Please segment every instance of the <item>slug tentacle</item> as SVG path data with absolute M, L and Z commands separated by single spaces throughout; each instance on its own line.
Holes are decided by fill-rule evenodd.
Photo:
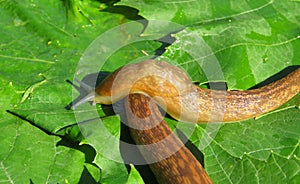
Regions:
M 82 88 L 87 92 L 93 91 L 96 89 L 83 82 L 76 78 L 74 80 L 78 83 L 80 84 L 80 88 Z
M 192 83 L 187 75 L 180 69 L 165 62 L 157 62 L 153 60 L 148 60 L 135 64 L 129 64 L 117 70 L 111 74 L 94 89 L 89 88 L 89 86 L 75 79 L 87 92 L 86 97 L 73 104 L 72 109 L 83 103 L 89 101 L 101 104 L 111 104 L 125 97 L 130 94 L 136 94 L 134 93 L 144 94 L 153 98 L 159 106 L 163 107 L 166 112 L 176 119 L 195 123 L 208 122 L 229 122 L 242 120 L 252 118 L 277 108 L 300 92 L 300 67 L 284 78 L 257 89 L 241 91 L 218 91 L 199 88 Z
M 95 88 L 92 87 L 76 78 L 74 80 L 81 85 L 79 86 L 76 85 L 70 81 L 68 81 L 80 94 L 80 96 L 78 97 L 72 102 L 67 106 L 66 105 L 66 109 L 74 109 L 78 106 L 84 103 L 89 102 L 93 103 L 93 100 L 95 96 Z
M 95 95 L 95 94 L 96 93 L 92 92 L 90 93 L 89 93 L 82 98 L 78 101 L 76 103 L 72 102 L 72 104 L 70 108 L 73 109 L 74 109 L 78 106 L 84 103 L 89 102 L 93 103 L 92 100 L 94 99 Z

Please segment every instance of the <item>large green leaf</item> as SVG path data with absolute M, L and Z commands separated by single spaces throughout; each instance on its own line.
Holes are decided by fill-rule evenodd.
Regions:
M 203 132 L 212 142 L 204 150 L 206 157 L 206 169 L 216 183 L 251 183 L 255 182 L 268 183 L 272 182 L 285 183 L 295 183 L 299 182 L 299 177 L 298 173 L 300 168 L 299 163 L 299 135 L 298 131 L 300 119 L 299 110 L 293 109 L 281 111 L 268 116 L 262 117 L 257 120 L 248 120 L 243 122 L 225 125 L 221 127 L 217 135 L 213 137 L 208 134 L 207 130 L 200 127 L 198 132 Z M 195 135 L 194 144 L 203 147 L 203 136 Z
M 174 64 L 179 63 L 190 75 L 193 80 L 199 82 L 206 82 L 205 74 L 210 81 L 216 80 L 218 81 L 222 80 L 228 82 L 229 89 L 246 89 L 262 81 L 286 67 L 292 65 L 300 64 L 298 48 L 299 48 L 299 21 L 297 13 L 300 7 L 299 2 L 271 1 L 234 1 L 215 1 L 157 1 L 153 2 L 143 1 L 129 1 L 125 0 L 118 3 L 134 7 L 140 10 L 141 15 L 150 20 L 162 20 L 172 22 L 186 26 L 185 30 L 175 34 L 177 40 L 167 51 L 164 55 L 163 59 L 171 60 Z M 211 68 L 216 70 L 216 63 L 219 65 L 221 70 L 224 74 L 224 79 L 214 73 L 210 74 Z M 150 24 L 145 31 L 149 34 L 158 33 L 157 27 Z
M 0 181 L 20 183 L 31 181 L 35 183 L 77 183 L 88 178 L 94 182 L 109 183 L 142 182 L 133 169 L 129 177 L 123 163 L 120 163 L 119 143 L 120 129 L 119 118 L 115 116 L 105 117 L 101 120 L 97 119 L 98 115 L 105 116 L 104 111 L 106 107 L 95 108 L 83 103 L 75 112 L 64 108 L 72 99 L 72 87 L 64 81 L 76 77 L 81 78 L 90 71 L 96 72 L 100 70 L 112 71 L 129 62 L 151 57 L 160 45 L 152 40 L 172 32 L 177 39 L 160 58 L 183 68 L 195 82 L 226 81 L 229 89 L 246 89 L 264 80 L 288 66 L 300 64 L 299 19 L 299 1 L 245 1 L 241 2 L 223 1 L 120 1 L 117 6 L 109 6 L 93 0 L 35 1 L 24 0 L 18 1 L 0 0 L 0 34 L 0 42 L 1 120 L 0 125 L 4 131 L 0 144 L 4 145 L 0 153 Z M 242 183 L 299 182 L 299 150 L 300 134 L 296 131 L 300 129 L 299 110 L 293 108 L 300 105 L 299 95 L 277 112 L 273 112 L 255 120 L 249 120 L 231 124 L 197 125 L 194 132 L 190 132 L 190 125 L 178 124 L 182 131 L 190 135 L 190 139 L 205 155 L 205 168 L 215 183 Z M 143 24 L 135 22 L 118 26 L 128 21 L 124 16 L 112 12 L 120 12 L 126 16 L 137 11 L 126 6 L 135 7 L 140 15 L 149 20 L 157 19 L 162 21 L 150 21 L 141 37 L 139 35 L 143 29 Z M 27 124 L 7 113 L 6 109 L 31 123 Z M 106 56 L 104 50 L 117 47 L 116 51 Z M 82 149 L 78 144 L 86 146 L 90 149 Z M 101 68 L 98 63 L 105 63 Z M 76 122 L 82 122 L 78 127 Z M 79 94 L 75 92 L 74 97 Z

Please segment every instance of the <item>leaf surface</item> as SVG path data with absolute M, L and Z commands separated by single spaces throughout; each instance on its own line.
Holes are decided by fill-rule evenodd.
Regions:
M 115 115 L 106 117 L 105 112 L 109 107 L 102 106 L 92 107 L 88 104 L 84 104 L 75 111 L 68 111 L 64 107 L 79 94 L 72 91 L 72 86 L 65 82 L 68 79 L 73 81 L 74 76 L 83 79 L 85 73 L 101 71 L 112 71 L 130 62 L 134 62 L 152 57 L 161 44 L 153 41 L 171 32 L 176 40 L 159 59 L 167 61 L 184 69 L 194 82 L 202 84 L 209 82 L 226 82 L 228 89 L 239 89 L 244 90 L 254 86 L 289 66 L 300 65 L 299 18 L 300 3 L 296 1 L 283 2 L 278 0 L 268 1 L 151 1 L 133 1 L 123 0 L 112 6 L 95 1 L 26 1 L 15 1 L 1 0 L 0 5 L 0 54 L 0 87 L 1 100 L 0 125 L 4 133 L 1 135 L 0 168 L 0 181 L 14 183 L 25 183 L 31 180 L 34 183 L 75 183 L 89 179 L 94 182 L 109 183 L 125 183 L 142 182 L 133 168 L 129 176 L 123 163 L 120 163 L 121 156 L 119 152 L 120 125 L 119 118 Z M 293 107 L 300 106 L 299 95 L 278 110 L 256 119 L 228 124 L 197 125 L 193 132 L 186 132 L 190 139 L 205 154 L 205 168 L 215 183 L 299 183 L 299 150 L 300 134 L 296 131 L 300 129 L 299 109 Z M 165 20 L 160 22 L 149 21 L 145 31 L 142 23 L 121 24 L 128 21 L 126 13 L 119 14 L 118 9 L 127 10 L 129 6 L 137 9 L 141 16 L 148 20 Z M 183 132 L 190 131 L 190 126 L 177 123 Z M 116 48 L 115 52 L 103 55 L 105 48 Z M 7 110 L 30 123 L 12 116 Z M 102 37 L 105 33 L 109 33 L 107 38 Z M 96 46 L 93 51 L 89 45 Z M 83 57 L 87 62 L 81 62 Z M 100 68 L 99 63 L 105 63 Z M 104 118 L 98 120 L 99 115 Z

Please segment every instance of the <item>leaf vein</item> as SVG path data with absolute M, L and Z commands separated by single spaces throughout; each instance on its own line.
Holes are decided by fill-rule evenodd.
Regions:
M 8 56 L 4 55 L 0 55 L 0 57 L 5 58 L 19 60 L 31 61 L 50 64 L 55 64 L 55 62 L 41 59 L 36 58 L 32 58 L 18 57 Z
M 230 49 L 241 46 L 258 46 L 273 47 L 282 45 L 286 44 L 290 42 L 292 42 L 298 39 L 300 39 L 300 36 L 299 36 L 292 38 L 281 42 L 269 44 L 255 43 L 246 42 L 244 43 L 239 43 L 228 46 L 210 53 L 210 54 L 205 55 L 201 57 L 197 58 L 181 63 L 181 65 L 186 64 L 188 64 L 194 62 L 198 60 L 202 60 L 221 52 L 227 49 Z
M 194 23 L 193 24 L 193 25 L 202 24 L 210 23 L 211 22 L 225 20 L 231 18 L 240 16 L 254 12 L 258 11 L 272 4 L 273 4 L 274 0 L 272 0 L 263 5 L 259 7 L 252 9 L 242 12 L 235 14 L 234 14 L 227 16 L 220 17 L 212 19 L 201 21 Z

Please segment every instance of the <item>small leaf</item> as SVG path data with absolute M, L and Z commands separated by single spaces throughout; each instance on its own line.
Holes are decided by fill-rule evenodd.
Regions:
M 144 183 L 141 177 L 138 172 L 133 165 L 130 165 L 131 168 L 127 183 L 128 184 L 142 184 Z

